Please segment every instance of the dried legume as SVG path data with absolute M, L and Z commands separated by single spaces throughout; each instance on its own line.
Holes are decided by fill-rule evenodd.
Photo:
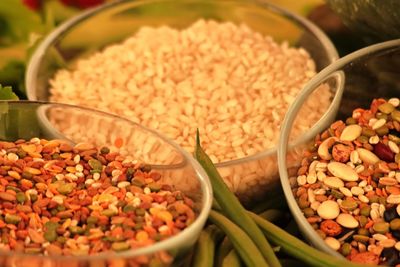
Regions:
M 393 98 L 389 101 L 382 99 L 374 99 L 369 109 L 358 108 L 354 110 L 352 116 L 344 121 L 336 121 L 323 133 L 316 137 L 313 145 L 317 149 L 306 151 L 306 157 L 299 169 L 304 170 L 297 177 L 297 187 L 294 192 L 305 216 L 330 247 L 340 252 L 350 260 L 358 263 L 396 265 L 400 255 L 398 251 L 400 238 L 400 150 L 398 144 L 400 139 L 399 110 L 399 98 Z M 318 170 L 322 178 L 311 184 L 306 178 L 303 182 L 302 177 L 308 177 L 312 172 L 312 164 L 327 166 Z M 321 189 L 322 194 L 326 199 L 320 203 L 317 198 L 308 194 L 306 189 L 316 186 Z M 310 208 L 317 206 L 317 213 L 311 215 Z M 351 233 L 345 238 L 340 238 L 342 231 Z
M 100 253 L 108 250 L 123 251 L 153 244 L 180 232 L 194 221 L 196 214 L 194 210 L 193 201 L 178 191 L 160 182 L 161 175 L 145 165 L 126 160 L 117 153 L 111 153 L 109 149 L 103 147 L 100 151 L 88 144 L 80 144 L 72 146 L 61 140 L 49 140 L 35 138 L 28 141 L 22 140 L 11 142 L 0 141 L 0 223 L 2 230 L 0 249 L 5 250 L 19 249 L 31 254 L 56 255 L 84 255 Z M 87 183 L 95 174 L 99 175 L 96 179 L 98 186 L 93 183 Z M 17 150 L 25 151 L 26 154 L 13 154 Z M 116 186 L 123 182 L 125 186 Z

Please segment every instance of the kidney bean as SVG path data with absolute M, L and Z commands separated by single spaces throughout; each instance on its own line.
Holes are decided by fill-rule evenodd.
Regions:
M 381 142 L 380 142 L 373 146 L 374 153 L 382 160 L 388 162 L 393 162 L 394 160 L 394 154 L 387 145 L 386 145 Z

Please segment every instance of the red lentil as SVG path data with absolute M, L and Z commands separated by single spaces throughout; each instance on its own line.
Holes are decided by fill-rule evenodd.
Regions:
M 49 255 L 81 255 L 99 253 L 108 250 L 121 251 L 149 245 L 178 233 L 192 223 L 195 218 L 194 205 L 192 200 L 184 196 L 182 192 L 173 190 L 173 186 L 160 184 L 161 174 L 152 170 L 146 165 L 128 162 L 124 158 L 104 147 L 99 150 L 88 144 L 81 143 L 73 146 L 61 140 L 49 140 L 34 138 L 28 141 L 20 140 L 13 142 L 0 141 L 0 226 L 2 230 L 0 249 L 24 251 L 30 253 Z M 123 146 L 118 137 L 114 143 Z M 173 216 L 175 211 L 181 216 Z

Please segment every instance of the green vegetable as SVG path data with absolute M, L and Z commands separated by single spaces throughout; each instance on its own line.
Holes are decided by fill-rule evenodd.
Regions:
M 264 213 L 259 214 L 259 216 L 271 222 L 273 222 L 277 221 L 281 219 L 285 216 L 285 212 L 284 212 L 280 210 L 274 209 L 270 209 L 263 212 Z
M 235 250 L 231 250 L 227 256 L 225 258 L 222 263 L 222 267 L 240 267 L 241 265 L 240 257 L 238 255 Z
M 14 93 L 13 92 L 11 87 L 9 86 L 7 86 L 3 87 L 0 83 L 0 100 L 17 100 L 19 99 L 17 95 Z
M 280 261 L 282 265 L 282 266 L 287 267 L 308 267 L 308 265 L 307 265 L 302 262 L 292 259 L 280 259 Z
M 206 229 L 202 231 L 196 245 L 194 258 L 191 266 L 196 267 L 214 267 L 214 258 L 216 243 L 223 237 L 223 233 L 219 229 L 213 225 L 209 225 Z
M 45 32 L 40 15 L 26 7 L 21 0 L 8 0 L 6 1 L 0 1 L 0 83 L 14 86 L 15 91 L 22 97 L 25 97 L 23 82 L 25 67 L 25 62 L 28 58 L 28 51 L 29 47 L 36 43 L 34 40 L 38 41 L 40 36 Z
M 27 61 L 29 60 L 31 54 L 44 36 L 52 30 L 57 25 L 63 21 L 77 14 L 79 11 L 78 9 L 65 6 L 62 1 L 56 0 L 50 0 L 42 1 L 42 9 L 36 12 L 24 5 L 22 0 L 4 0 L 0 2 L 0 84 L 13 86 L 14 92 L 21 98 L 26 98 L 24 80 L 24 75 Z
M 251 238 L 260 250 L 264 257 L 272 267 L 281 266 L 276 256 L 267 240 L 253 220 L 249 217 L 244 208 L 239 201 L 230 191 L 217 170 L 208 156 L 204 151 L 200 145 L 199 133 L 197 130 L 196 142 L 195 157 L 206 171 L 210 179 L 214 193 L 214 197 L 223 211 L 230 219 L 244 230 Z
M 0 1 L 0 19 L 2 26 L 1 34 L 0 45 L 5 46 L 23 40 L 28 41 L 32 32 L 36 32 L 39 33 L 43 31 L 42 18 L 41 20 L 40 14 L 35 12 L 31 10 L 23 4 L 23 1 L 17 0 L 8 0 L 6 1 Z
M 17 95 L 21 98 L 26 98 L 25 91 L 24 79 L 25 73 L 25 64 L 22 60 L 16 59 L 10 59 L 9 61 L 4 63 L 4 64 L 0 69 L 0 83 L 10 86 L 15 89 L 13 95 L 17 96 Z M 14 98 L 5 98 L 8 99 L 16 99 Z M 4 99 L 0 97 L 1 100 L 5 100 Z M 0 47 L 0 52 L 2 50 Z
M 40 128 L 38 122 L 38 118 L 36 114 L 36 110 L 37 106 L 22 104 L 17 104 L 9 105 L 9 103 L 5 101 L 0 101 L 0 135 L 0 139 L 9 141 L 13 141 L 20 138 L 25 139 L 29 139 L 35 136 L 40 136 Z M 0 100 L 4 98 L 13 99 L 18 99 L 12 92 L 10 88 L 4 87 L 0 87 Z
M 218 246 L 216 258 L 215 262 L 215 266 L 218 267 L 222 266 L 222 263 L 225 258 L 230 252 L 233 248 L 232 244 L 228 237 L 225 237 L 219 246 Z
M 209 213 L 209 220 L 219 227 L 220 229 L 224 231 L 231 241 L 234 247 L 242 259 L 246 266 L 253 267 L 258 267 L 269 266 L 260 251 L 260 250 L 249 236 L 242 229 L 227 218 L 221 214 L 213 210 Z
M 331 256 L 312 247 L 308 245 L 299 239 L 289 234 L 280 228 L 269 222 L 265 220 L 256 214 L 249 212 L 250 215 L 253 219 L 260 227 L 271 242 L 281 247 L 282 250 L 293 257 L 299 260 L 312 266 L 329 267 L 365 267 L 365 265 L 356 264 L 351 262 L 344 259 L 339 258 Z

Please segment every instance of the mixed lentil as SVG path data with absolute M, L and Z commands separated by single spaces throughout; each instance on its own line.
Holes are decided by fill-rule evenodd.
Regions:
M 169 185 L 161 184 L 161 174 L 153 170 L 149 166 L 128 160 L 105 147 L 98 149 L 87 143 L 80 143 L 73 146 L 61 140 L 47 140 L 34 138 L 28 141 L 20 140 L 13 142 L 0 141 L 0 249 L 17 251 L 32 254 L 57 255 L 84 255 L 110 251 L 124 251 L 154 244 L 180 232 L 194 221 L 196 217 L 192 200 Z
M 354 262 L 369 264 L 382 264 L 392 266 L 400 265 L 400 148 L 400 114 L 398 97 L 387 100 L 383 99 L 373 99 L 369 109 L 358 108 L 353 111 L 352 116 L 344 121 L 340 120 L 335 122 L 324 132 L 316 136 L 312 148 L 306 151 L 300 167 L 297 171 L 297 176 L 293 177 L 298 186 L 293 190 L 298 203 L 308 221 L 331 248 L 339 252 Z

